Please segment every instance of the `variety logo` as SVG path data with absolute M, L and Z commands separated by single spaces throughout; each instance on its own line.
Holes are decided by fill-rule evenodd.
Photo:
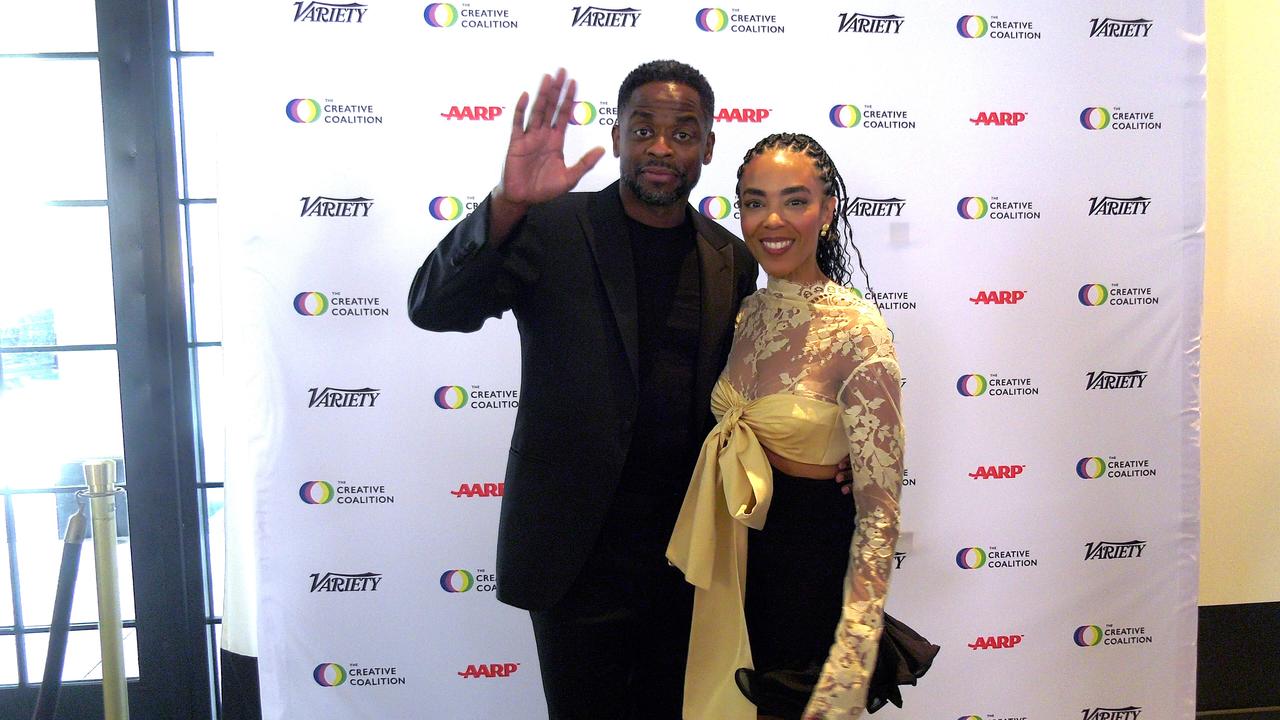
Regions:
M 424 10 L 424 19 L 430 26 L 440 28 L 450 27 L 457 22 L 459 15 L 456 7 L 449 3 L 430 3 Z
M 1073 632 L 1073 639 L 1076 645 L 1083 647 L 1094 647 L 1100 644 L 1107 646 L 1113 645 L 1148 644 L 1153 642 L 1155 638 L 1146 632 L 1145 627 L 1141 626 L 1119 627 L 1108 624 L 1104 627 L 1093 625 L 1086 625 L 1080 626 Z M 1134 715 L 1122 717 L 1137 717 Z
M 354 485 L 338 480 L 336 485 L 323 481 L 304 482 L 299 489 L 299 495 L 303 502 L 313 505 L 326 504 L 335 500 L 337 505 L 366 504 L 394 504 L 395 500 L 394 496 L 388 493 L 384 485 Z
M 906 559 L 908 553 L 902 552 L 894 552 L 894 558 L 895 562 L 894 569 L 900 569 L 904 560 Z
M 635 8 L 603 8 L 592 6 L 583 7 L 575 6 L 572 11 L 571 27 L 582 27 L 635 28 L 642 11 Z
M 699 29 L 705 32 L 720 32 L 727 29 L 732 33 L 751 33 L 780 34 L 785 33 L 785 26 L 779 24 L 777 15 L 771 14 L 743 13 L 734 8 L 730 13 L 718 8 L 703 8 L 695 14 L 695 23 Z
M 319 292 L 302 292 L 295 296 L 293 303 L 295 311 L 300 315 L 312 317 L 322 315 L 326 312 L 329 306 L 329 302 L 327 296 Z
M 370 572 L 361 574 L 350 574 L 327 572 L 322 575 L 318 573 L 311 573 L 311 585 L 310 592 L 373 592 L 377 590 L 382 578 L 382 574 Z
M 1120 37 L 1125 38 L 1148 37 L 1154 23 L 1152 20 L 1142 19 L 1127 20 L 1108 18 L 1094 18 L 1090 20 L 1091 25 L 1089 37 Z
M 1103 707 L 1082 709 L 1082 720 L 1138 720 L 1143 709 L 1138 706 L 1129 706 L 1122 708 L 1107 708 Z
M 717 8 L 703 8 L 696 13 L 695 18 L 695 22 L 699 29 L 705 32 L 719 32 L 728 27 L 729 21 L 728 15 L 724 10 Z
M 1031 378 L 1007 378 L 996 375 L 967 374 L 959 377 L 956 384 L 956 388 L 960 395 L 967 397 L 975 397 L 983 395 L 996 396 L 1034 395 L 1040 394 L 1040 389 L 1033 383 Z
M 365 197 L 343 198 L 335 198 L 324 196 L 306 196 L 300 198 L 302 205 L 300 217 L 368 217 L 374 200 Z
M 397 667 L 366 667 L 352 663 L 346 668 L 335 663 L 321 663 L 314 668 L 313 675 L 316 683 L 324 687 L 335 687 L 345 683 L 354 687 L 393 685 L 406 685 L 406 679 L 400 675 Z
M 506 483 L 461 483 L 457 489 L 449 492 L 455 497 L 465 497 L 469 498 L 476 497 L 486 498 L 495 497 L 503 497 Z
M 504 678 L 509 677 L 518 670 L 520 663 L 508 663 L 470 664 L 465 670 L 457 673 L 461 678 Z
M 343 684 L 346 680 L 348 675 L 346 669 L 342 666 L 335 663 L 321 663 L 314 668 L 313 673 L 313 677 L 316 683 L 323 687 L 335 687 Z
M 335 495 L 334 487 L 325 481 L 313 481 L 303 483 L 299 489 L 299 495 L 303 502 L 314 505 L 321 504 L 326 504 L 330 502 L 334 499 Z
M 460 386 L 441 386 L 435 391 L 434 400 L 438 408 L 445 410 L 456 410 L 464 408 L 483 409 L 513 409 L 519 407 L 519 391 L 514 389 L 488 389 L 473 385 L 468 388 Z
M 977 650 L 1002 649 L 1011 649 L 1016 647 L 1024 640 L 1025 636 L 1021 634 L 1014 635 L 998 635 L 978 636 L 974 642 L 967 644 L 970 649 Z
M 347 104 L 337 103 L 331 99 L 321 101 L 305 98 L 294 98 L 286 104 L 286 116 L 295 123 L 307 124 L 321 121 L 325 124 L 384 124 L 384 117 L 375 114 L 374 106 L 363 104 Z
M 961 218 L 968 220 L 976 220 L 987 218 L 994 220 L 1039 220 L 1042 214 L 1034 208 L 1034 203 L 1030 201 L 1004 201 L 997 197 L 993 196 L 989 199 L 979 196 L 965 196 L 958 201 L 956 206 L 957 212 Z
M 1159 304 L 1159 297 L 1154 295 L 1152 287 L 1135 286 L 1123 287 L 1113 283 L 1109 288 L 1105 285 L 1097 283 L 1090 283 L 1081 286 L 1077 293 L 1077 298 L 1082 305 L 1093 307 L 1104 305 L 1117 306 L 1150 305 Z
M 293 301 L 293 307 L 298 314 L 311 317 L 323 315 L 327 312 L 333 317 L 388 317 L 391 311 L 382 305 L 380 297 L 349 296 L 341 292 L 333 291 L 329 295 L 314 291 L 307 291 L 297 294 Z
M 898 197 L 880 198 L 869 198 L 857 196 L 848 205 L 846 214 L 850 217 L 900 217 L 905 207 L 906 200 Z
M 294 2 L 295 10 L 294 22 L 341 23 L 362 23 L 367 9 L 366 5 L 355 3 L 340 4 L 320 2 L 313 0 L 309 2 Z
M 970 118 L 970 122 L 975 125 L 996 126 L 1017 126 L 1026 119 L 1027 114 L 1023 112 L 979 112 L 976 117 Z
M 1033 22 L 1021 20 L 1003 20 L 997 16 L 986 17 L 978 15 L 963 15 L 957 20 L 956 29 L 960 36 L 969 39 L 985 38 L 1004 40 L 1041 40 L 1041 33 L 1036 30 Z
M 723 107 L 714 115 L 714 120 L 724 122 L 760 123 L 767 119 L 771 113 L 771 109 L 759 108 L 735 108 Z
M 1094 130 L 1102 130 L 1106 129 L 1117 130 L 1162 130 L 1162 123 L 1157 118 L 1154 112 L 1144 111 L 1139 112 L 1125 111 L 1118 107 L 1108 108 L 1100 106 L 1091 106 L 1083 109 L 1079 116 L 1080 123 L 1085 129 Z
M 1026 469 L 1026 465 L 1020 464 L 1015 465 L 996 465 L 978 466 L 975 471 L 968 473 L 968 476 L 974 479 L 1014 479 L 1021 475 Z
M 309 388 L 310 398 L 308 408 L 323 407 L 336 408 L 373 407 L 381 393 L 379 389 L 371 388 L 349 389 L 328 387 L 322 389 L 314 388 Z
M 991 568 L 1010 568 L 1033 567 L 1038 566 L 1038 559 L 1034 558 L 1030 550 L 1026 549 L 1002 550 L 994 546 L 988 548 L 974 547 L 961 548 L 956 554 L 955 559 L 958 568 L 972 570 L 984 567 Z
M 846 32 L 876 34 L 898 34 L 905 20 L 904 16 L 892 15 L 874 15 L 859 13 L 840 13 L 838 32 Z
M 861 108 L 851 104 L 838 104 L 831 107 L 828 114 L 829 121 L 836 127 L 843 128 L 861 127 L 871 129 L 912 129 L 916 128 L 916 121 L 909 119 L 909 112 L 905 110 L 887 109 L 878 109 L 866 104 Z
M 1108 196 L 1090 197 L 1090 204 L 1089 215 L 1146 215 L 1151 201 L 1149 197 L 1138 196 L 1126 198 Z
M 1148 371 L 1137 370 L 1125 372 L 1120 372 L 1101 370 L 1088 372 L 1087 377 L 1086 390 L 1107 390 L 1138 389 L 1142 388 L 1148 375 Z
M 705 216 L 714 219 L 719 220 L 727 218 L 732 210 L 732 204 L 725 196 L 709 196 L 702 198 L 698 205 L 699 211 Z
M 440 113 L 440 117 L 450 120 L 491 121 L 498 119 L 503 114 L 503 106 L 468 105 L 460 106 L 455 105 L 450 108 L 448 112 Z
M 496 590 L 496 574 L 482 570 L 471 571 L 460 569 L 451 569 L 444 572 L 440 577 L 440 587 L 447 593 L 465 593 L 473 590 L 477 592 L 492 592 Z
M 1156 477 L 1158 472 L 1150 459 L 1134 458 L 1118 459 L 1115 455 L 1107 458 L 1093 456 L 1081 458 L 1076 464 L 1075 469 L 1077 475 L 1082 479 L 1097 479 L 1102 477 L 1122 479 L 1123 478 Z
M 1146 541 L 1133 540 L 1135 541 L 1117 542 L 1106 541 L 1090 542 L 1086 543 L 1085 561 L 1140 558 L 1146 546 Z
M 978 292 L 976 296 L 969 298 L 969 301 L 975 304 L 982 304 L 1011 305 L 1016 304 L 1026 297 L 1028 291 L 1022 290 L 983 290 Z

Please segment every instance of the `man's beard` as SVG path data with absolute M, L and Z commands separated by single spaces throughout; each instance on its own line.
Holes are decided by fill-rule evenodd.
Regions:
M 622 178 L 627 187 L 637 199 L 648 205 L 664 207 L 685 201 L 691 190 L 686 173 L 672 166 L 658 162 L 651 162 L 636 167 Z M 674 172 L 678 178 L 676 186 L 672 191 L 666 192 L 644 187 L 639 180 L 643 170 L 649 167 L 659 167 Z

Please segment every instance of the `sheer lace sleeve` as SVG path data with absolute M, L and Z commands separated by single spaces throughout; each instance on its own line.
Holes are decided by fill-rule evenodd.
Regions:
M 829 720 L 861 717 L 865 705 L 868 685 L 875 663 L 891 564 L 899 529 L 899 498 L 903 469 L 904 430 L 900 413 L 900 371 L 888 333 L 878 315 L 862 316 L 853 335 L 858 361 L 838 392 L 842 424 L 848 439 L 857 521 L 845 583 L 842 615 L 831 650 L 803 717 L 807 720 Z

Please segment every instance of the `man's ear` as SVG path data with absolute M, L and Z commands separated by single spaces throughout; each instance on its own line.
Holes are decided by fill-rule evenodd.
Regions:
M 614 125 L 611 130 L 612 146 L 613 154 L 615 158 L 620 157 L 620 125 Z

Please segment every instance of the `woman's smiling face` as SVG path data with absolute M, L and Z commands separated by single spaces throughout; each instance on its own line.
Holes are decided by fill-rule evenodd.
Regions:
M 803 154 L 784 149 L 773 149 L 753 158 L 743 170 L 739 194 L 742 234 L 752 254 L 770 276 L 803 284 L 816 284 L 827 281 L 817 265 L 816 254 L 822 226 L 833 222 L 836 198 L 827 194 L 811 159 Z

